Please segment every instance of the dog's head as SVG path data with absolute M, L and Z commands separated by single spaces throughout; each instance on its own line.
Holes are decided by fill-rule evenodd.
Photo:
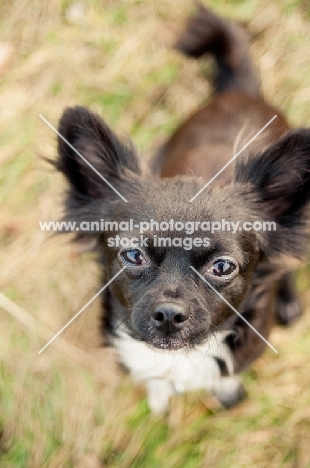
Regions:
M 133 147 L 124 145 L 100 118 L 84 108 L 78 107 L 66 110 L 60 122 L 59 132 L 67 141 L 59 138 L 59 153 L 58 168 L 66 177 L 69 183 L 67 202 L 67 219 L 79 222 L 115 222 L 108 231 L 83 233 L 96 238 L 102 251 L 106 281 L 110 280 L 123 267 L 127 267 L 109 286 L 122 307 L 117 319 L 133 337 L 163 349 L 177 349 L 202 342 L 215 327 L 220 328 L 234 314 L 223 298 L 236 309 L 240 306 L 250 286 L 253 273 L 259 262 L 277 258 L 277 267 L 281 271 L 284 257 L 299 257 L 304 255 L 306 243 L 306 208 L 310 195 L 310 131 L 302 129 L 290 132 L 259 154 L 245 160 L 240 159 L 236 167 L 234 181 L 223 187 L 210 186 L 192 202 L 188 202 L 206 182 L 196 177 L 179 177 L 168 179 L 157 179 L 143 175 Z M 268 232 L 242 229 L 243 223 L 257 221 L 276 221 L 276 230 Z M 233 234 L 232 229 L 209 231 L 205 227 L 224 219 L 238 227 Z M 156 223 L 164 222 L 157 231 Z M 182 222 L 185 229 L 179 229 Z

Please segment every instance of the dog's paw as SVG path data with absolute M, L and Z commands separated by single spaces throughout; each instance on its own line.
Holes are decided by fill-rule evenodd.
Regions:
M 225 408 L 229 408 L 235 405 L 241 401 L 246 397 L 246 392 L 243 385 L 240 381 L 239 376 L 230 376 L 228 377 L 223 377 L 219 380 L 219 384 L 213 393 L 218 400 Z
M 287 301 L 279 297 L 278 297 L 276 301 L 275 309 L 276 315 L 277 320 L 280 325 L 288 326 L 297 318 L 302 315 L 302 310 L 299 303 L 297 299 L 291 301 Z
M 289 325 L 297 318 L 302 314 L 302 309 L 301 309 L 295 284 L 295 280 L 292 272 L 288 272 L 279 280 L 278 288 L 276 293 L 275 306 L 275 315 L 278 323 L 285 326 Z
M 174 392 L 170 382 L 163 379 L 153 379 L 146 382 L 147 394 L 148 404 L 150 409 L 152 413 L 159 416 L 163 415 L 168 412 L 169 402 L 170 398 Z

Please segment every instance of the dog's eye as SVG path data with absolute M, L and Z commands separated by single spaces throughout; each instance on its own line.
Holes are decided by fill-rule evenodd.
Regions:
M 130 250 L 123 251 L 120 255 L 123 262 L 129 265 L 134 266 L 138 266 L 146 264 L 147 262 L 146 260 L 140 251 L 141 250 L 135 249 L 128 249 Z
M 233 275 L 237 268 L 236 266 L 231 260 L 227 259 L 219 259 L 207 270 L 209 274 L 210 273 L 215 276 L 218 276 L 224 278 L 228 278 Z

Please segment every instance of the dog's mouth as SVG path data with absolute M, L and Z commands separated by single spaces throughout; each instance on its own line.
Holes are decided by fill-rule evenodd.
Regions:
M 166 337 L 167 338 L 154 338 L 150 343 L 152 347 L 163 350 L 176 350 L 188 347 L 188 343 L 183 341 L 183 340 Z

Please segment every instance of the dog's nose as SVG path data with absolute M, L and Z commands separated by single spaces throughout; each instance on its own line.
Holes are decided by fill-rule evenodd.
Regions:
M 184 322 L 188 319 L 189 315 L 180 305 L 173 303 L 162 303 L 155 307 L 151 311 L 151 319 L 153 323 L 157 329 L 166 333 L 170 333 L 179 330 L 183 327 Z

